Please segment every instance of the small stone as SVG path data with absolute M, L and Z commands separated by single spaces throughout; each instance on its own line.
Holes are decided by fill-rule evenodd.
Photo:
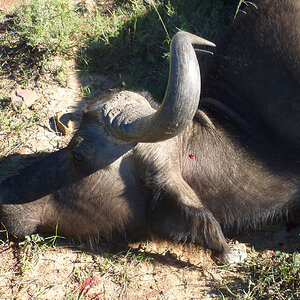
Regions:
M 19 111 L 23 106 L 23 99 L 17 95 L 16 91 L 13 91 L 11 95 L 11 102 L 12 106 L 15 111 Z
M 31 105 L 30 109 L 33 110 L 33 111 L 38 109 L 38 105 L 35 103 L 32 105 Z
M 25 104 L 26 107 L 30 107 L 31 106 L 37 101 L 38 97 L 37 93 L 36 92 L 31 90 L 23 89 L 19 88 L 21 89 L 17 89 L 16 92 L 19 97 L 23 98 L 23 100 Z
M 246 245 L 242 243 L 238 243 L 237 241 L 237 243 L 230 245 L 230 252 L 226 255 L 225 260 L 227 263 L 232 264 L 236 264 L 241 262 L 247 258 L 247 254 Z
M 30 107 L 35 103 L 38 98 L 38 96 L 36 92 L 31 90 L 19 88 L 19 89 L 16 90 L 12 92 L 11 97 L 11 101 L 13 108 L 17 111 L 21 109 L 26 107 Z

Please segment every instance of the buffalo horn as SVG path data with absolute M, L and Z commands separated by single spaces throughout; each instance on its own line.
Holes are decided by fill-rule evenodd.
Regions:
M 119 99 L 115 101 L 107 103 L 103 106 L 102 117 L 106 126 L 114 137 L 126 142 L 156 142 L 165 140 L 173 137 L 177 135 L 186 128 L 193 118 L 197 109 L 200 97 L 201 85 L 199 66 L 193 45 L 215 46 L 214 44 L 202 38 L 186 32 L 178 32 L 173 38 L 170 47 L 170 66 L 168 86 L 163 100 L 158 110 L 154 110 L 150 106 L 145 104 L 146 101 L 141 99 L 133 99 L 134 93 L 127 92 L 123 92 L 123 97 L 118 94 Z

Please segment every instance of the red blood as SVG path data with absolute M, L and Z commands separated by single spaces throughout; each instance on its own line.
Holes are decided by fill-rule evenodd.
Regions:
M 79 290 L 79 294 L 80 293 L 87 291 L 94 286 L 94 278 L 95 277 L 91 276 L 87 278 L 83 281 Z
M 193 154 L 189 154 L 189 158 L 192 159 L 194 159 L 194 155 Z

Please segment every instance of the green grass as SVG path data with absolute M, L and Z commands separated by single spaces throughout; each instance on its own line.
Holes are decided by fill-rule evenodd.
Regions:
M 148 89 L 161 99 L 167 82 L 168 70 L 168 55 L 170 38 L 179 30 L 186 30 L 217 42 L 232 22 L 236 7 L 234 3 L 226 4 L 221 0 L 161 1 L 144 1 L 140 0 L 124 1 L 115 1 L 113 8 L 106 10 L 100 7 L 93 12 L 87 12 L 84 8 L 77 5 L 72 5 L 63 0 L 33 0 L 28 4 L 24 3 L 21 7 L 16 9 L 12 15 L 8 17 L 6 22 L 9 27 L 9 35 L 0 41 L 1 56 L 0 61 L 4 67 L 1 71 L 2 75 L 12 76 L 22 84 L 26 84 L 38 76 L 42 70 L 45 61 L 54 55 L 77 59 L 78 69 L 84 71 L 95 72 L 105 75 L 117 85 L 122 85 L 129 88 Z
M 61 241 L 66 239 L 65 237 L 59 236 L 57 232 L 53 235 L 46 235 L 34 234 L 25 236 L 22 240 L 15 240 L 14 243 L 16 247 L 16 257 L 18 262 L 15 271 L 17 272 L 24 273 L 30 270 L 33 265 L 37 264 L 37 263 L 42 252 L 50 248 L 54 249 L 57 244 L 57 241 Z M 0 245 L 5 245 L 6 243 L 10 243 L 10 239 L 11 237 L 8 233 L 3 223 L 0 223 Z
M 122 78 L 122 83 L 126 88 L 143 89 L 149 90 L 158 99 L 162 98 L 167 83 L 168 73 L 169 45 L 170 39 L 177 31 L 182 30 L 193 32 L 206 38 L 211 40 L 218 41 L 221 35 L 220 27 L 223 31 L 230 23 L 231 15 L 235 14 L 233 8 L 224 7 L 219 1 L 201 1 L 201 6 L 199 5 L 200 1 L 188 1 L 183 4 L 179 1 L 152 1 L 151 4 L 141 5 L 142 1 L 134 1 L 135 7 L 132 3 L 125 7 L 119 8 L 119 12 L 113 13 L 111 21 L 115 27 L 113 30 L 107 31 L 103 34 L 93 36 L 87 44 L 84 52 L 90 63 L 89 70 L 98 72 L 100 70 L 118 82 L 119 78 Z M 101 29 L 97 29 L 96 32 L 101 32 Z M 126 18 L 120 19 L 120 15 Z M 97 20 L 95 24 L 101 24 Z M 140 6 L 136 8 L 137 2 Z M 227 16 L 227 19 L 221 11 Z M 99 15 L 100 19 L 103 17 Z
M 74 6 L 69 3 L 69 1 L 61 0 L 53 0 L 41 1 L 33 0 L 27 5 L 24 4 L 21 8 L 16 10 L 16 14 L 14 20 L 13 31 L 19 35 L 21 41 L 25 42 L 27 46 L 41 50 L 44 50 L 53 54 L 58 53 L 63 53 L 69 51 L 75 47 L 79 36 L 81 23 L 80 14 L 77 13 Z
M 279 251 L 267 251 L 263 257 L 256 254 L 249 257 L 244 263 L 229 270 L 228 271 L 235 275 L 227 277 L 226 282 L 219 286 L 220 293 L 223 299 L 280 299 L 284 300 L 291 299 L 300 299 L 300 293 L 299 277 L 300 273 L 300 255 L 297 251 L 292 254 L 283 253 Z
M 15 148 L 19 148 L 20 139 L 18 138 L 22 131 L 27 130 L 32 127 L 36 126 L 39 121 L 39 117 L 38 112 L 34 111 L 28 111 L 29 109 L 24 109 L 17 111 L 14 110 L 10 107 L 0 102 L 0 138 L 9 136 L 13 135 L 15 137 L 9 140 L 9 148 L 5 139 L 2 139 L 2 143 L 0 145 L 0 158 L 9 155 Z M 0 174 L 1 172 L 1 166 L 0 168 Z M 28 112 L 24 113 L 26 111 Z
M 33 234 L 29 236 L 25 236 L 24 240 L 18 243 L 19 251 L 19 271 L 22 273 L 29 271 L 32 267 L 34 265 L 38 262 L 40 254 L 45 250 L 50 248 L 54 248 L 58 239 L 66 239 L 63 237 L 59 236 L 56 234 L 52 236 L 45 236 L 37 234 Z
M 92 287 L 99 285 L 99 278 L 110 278 L 121 290 L 126 289 L 128 284 L 136 279 L 136 269 L 139 264 L 152 261 L 153 258 L 144 253 L 135 250 L 127 247 L 127 250 L 117 251 L 114 254 L 110 253 L 105 253 L 96 255 L 94 254 L 91 255 L 84 252 L 79 252 L 75 261 L 77 265 L 72 272 L 72 278 L 77 287 L 70 293 L 68 295 L 67 299 L 85 299 L 85 296 Z M 106 291 L 104 290 L 97 296 L 103 295 Z

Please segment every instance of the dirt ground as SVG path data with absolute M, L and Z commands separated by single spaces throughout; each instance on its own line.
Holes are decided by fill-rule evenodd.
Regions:
M 85 243 L 61 240 L 54 246 L 45 247 L 45 243 L 36 242 L 34 236 L 31 242 L 20 247 L 14 242 L 8 241 L 0 244 L 0 299 L 129 299 L 223 299 L 217 287 L 229 277 L 236 276 L 232 271 L 215 263 L 208 254 L 196 245 L 176 245 L 166 242 L 133 243 L 126 246 L 115 246 L 113 250 L 106 244 Z M 92 96 L 106 92 L 110 85 L 106 78 L 97 75 L 78 78 L 74 64 L 71 60 L 68 64 L 68 77 L 67 84 L 63 86 L 54 80 L 46 73 L 25 89 L 36 92 L 37 99 L 32 107 L 24 112 L 30 116 L 39 114 L 39 125 L 22 132 L 22 136 L 16 137 L 14 132 L 0 131 L 1 147 L 9 149 L 10 163 L 14 161 L 19 165 L 30 163 L 40 151 L 54 151 L 66 145 L 72 135 L 61 135 L 54 118 L 59 111 L 63 114 L 62 121 L 73 120 L 75 129 L 81 121 L 81 108 L 89 102 L 82 97 L 82 87 L 89 85 Z M 287 231 L 285 225 L 266 227 L 264 231 L 254 234 L 244 235 L 238 238 L 247 243 L 247 251 L 249 255 L 265 255 L 277 249 L 289 253 L 299 248 L 299 227 Z M 20 87 L 13 80 L 2 79 L 1 86 L 7 98 Z M 0 0 L 0 9 L 9 9 L 18 1 Z M 62 62 L 58 59 L 54 59 L 44 68 L 50 71 Z M 14 139 L 15 148 L 9 147 Z M 0 180 L 5 176 L 0 174 Z M 252 249 L 253 244 L 257 250 Z
M 16 254 L 8 246 L 1 248 L 1 258 L 2 264 L 0 268 L 0 287 L 1 299 L 215 299 L 219 298 L 216 288 L 212 288 L 216 279 L 220 279 L 219 271 L 213 270 L 210 262 L 206 262 L 206 268 L 203 267 L 203 252 L 193 246 L 185 247 L 150 242 L 147 246 L 147 253 L 141 260 L 134 258 L 130 260 L 119 255 L 116 261 L 108 261 L 103 254 L 92 254 L 85 251 L 61 247 L 40 251 L 37 256 L 30 264 L 29 269 L 23 273 L 19 272 Z M 138 248 L 139 244 L 131 244 L 133 250 Z M 143 250 L 139 250 L 140 255 L 144 253 Z
M 21 2 L 21 0 L 0 0 L 0 9 L 3 10 L 8 11 L 14 8 L 15 6 L 20 4 Z

